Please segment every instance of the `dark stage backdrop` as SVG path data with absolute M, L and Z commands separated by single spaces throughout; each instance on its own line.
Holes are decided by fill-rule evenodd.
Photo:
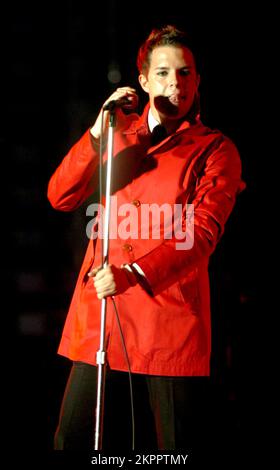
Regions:
M 139 89 L 135 59 L 139 45 L 153 27 L 165 23 L 175 23 L 189 31 L 193 38 L 201 74 L 201 118 L 210 127 L 218 128 L 234 140 L 240 151 L 247 190 L 241 195 L 210 265 L 212 293 L 213 347 L 212 374 L 216 397 L 217 417 L 229 442 L 237 435 L 246 436 L 256 424 L 255 406 L 258 399 L 257 364 L 258 338 L 262 310 L 258 287 L 261 235 L 260 224 L 261 202 L 259 180 L 263 149 L 259 138 L 260 106 L 263 99 L 260 59 L 264 50 L 262 28 L 267 27 L 267 17 L 256 5 L 245 13 L 242 3 L 230 2 L 191 2 L 187 1 L 130 3 L 121 1 L 93 2 L 63 0 L 55 2 L 19 2 L 11 4 L 8 19 L 9 33 L 6 42 L 10 60 L 9 126 L 6 152 L 9 186 L 5 207 L 9 206 L 6 227 L 7 242 L 3 249 L 8 265 L 3 282 L 4 290 L 9 299 L 9 307 L 3 312 L 11 321 L 11 330 L 15 332 L 11 356 L 13 415 L 10 434 L 14 445 L 27 451 L 40 450 L 43 456 L 51 447 L 63 391 L 70 364 L 56 353 L 63 325 L 87 242 L 85 230 L 87 219 L 84 205 L 74 213 L 60 213 L 53 210 L 45 196 L 50 176 L 70 147 L 93 122 L 103 101 L 118 85 L 130 85 L 138 88 L 142 107 L 145 98 Z M 129 413 L 127 396 L 121 393 L 114 399 L 126 417 Z

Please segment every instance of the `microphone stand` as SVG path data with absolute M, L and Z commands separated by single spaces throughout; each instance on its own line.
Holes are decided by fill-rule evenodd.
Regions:
M 103 298 L 101 302 L 100 344 L 99 349 L 96 354 L 96 360 L 98 369 L 97 386 L 97 397 L 96 410 L 95 429 L 94 450 L 102 450 L 103 425 L 104 419 L 105 378 L 106 376 L 106 353 L 105 342 L 106 324 L 107 302 L 107 298 Z M 114 130 L 116 118 L 115 115 L 115 107 L 109 108 L 110 115 L 108 133 L 108 152 L 106 176 L 105 211 L 104 224 L 103 224 L 101 212 L 101 221 L 103 242 L 101 252 L 101 267 L 104 268 L 108 266 L 109 262 L 109 226 L 110 222 L 111 194 L 111 181 L 113 152 Z M 101 173 L 102 166 L 100 161 L 100 175 Z M 102 187 L 102 178 L 99 183 Z M 101 153 L 102 151 L 102 140 L 101 142 Z

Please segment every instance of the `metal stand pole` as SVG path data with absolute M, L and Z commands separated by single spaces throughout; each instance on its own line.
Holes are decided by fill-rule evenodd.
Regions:
M 98 368 L 97 389 L 96 417 L 95 422 L 95 433 L 94 450 L 102 450 L 103 427 L 104 415 L 105 380 L 106 374 L 106 358 L 105 341 L 106 323 L 107 297 L 101 300 L 101 315 L 100 338 L 100 346 L 96 356 L 96 360 Z M 115 123 L 115 110 L 110 110 L 110 116 L 108 134 L 108 152 L 106 178 L 106 193 L 105 211 L 104 224 L 102 223 L 102 233 L 103 239 L 101 259 L 101 266 L 104 268 L 108 266 L 109 260 L 109 233 L 111 192 L 111 180 L 113 152 L 114 131 Z

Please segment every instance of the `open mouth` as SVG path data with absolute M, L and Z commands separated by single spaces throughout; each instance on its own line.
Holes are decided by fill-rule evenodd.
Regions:
M 176 93 L 170 94 L 172 95 L 166 96 L 160 95 L 155 97 L 154 102 L 155 106 L 159 112 L 160 112 L 164 114 L 172 116 L 176 116 L 181 109 L 182 107 L 183 101 L 186 100 L 186 97 L 175 92 Z
M 170 95 L 168 98 L 171 103 L 175 105 L 178 105 L 180 102 L 185 100 L 185 96 L 180 95 L 176 94 L 172 94 L 174 95 Z

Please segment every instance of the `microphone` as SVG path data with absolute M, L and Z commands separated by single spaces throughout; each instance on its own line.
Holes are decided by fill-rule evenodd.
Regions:
M 131 101 L 127 98 L 129 97 L 123 97 L 116 100 L 112 100 L 103 106 L 103 110 L 106 111 L 114 111 L 116 108 L 121 107 L 126 105 L 131 104 Z

